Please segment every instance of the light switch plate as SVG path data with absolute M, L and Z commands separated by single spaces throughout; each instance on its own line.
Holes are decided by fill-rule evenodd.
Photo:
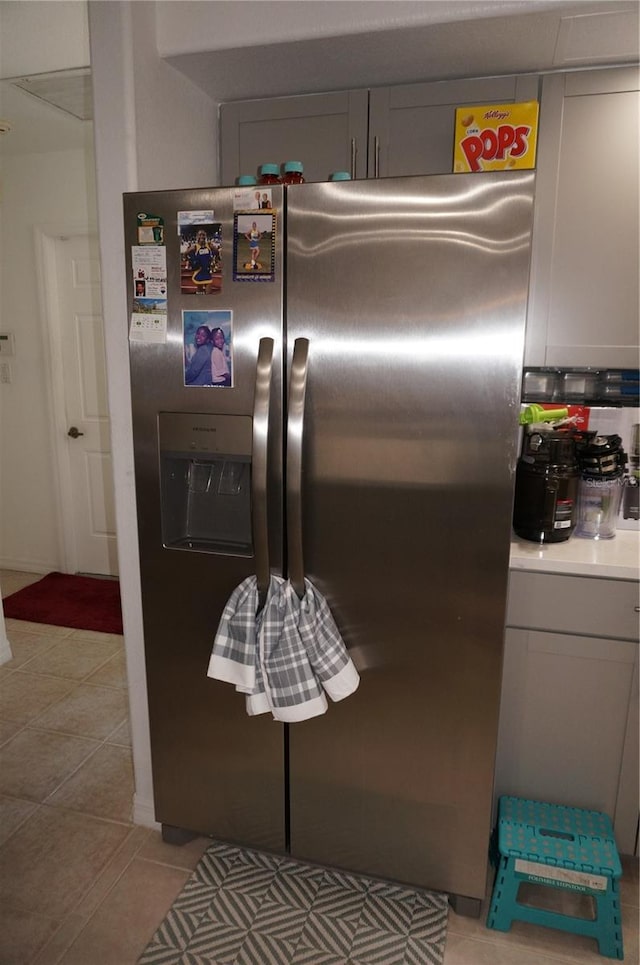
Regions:
M 14 333 L 0 333 L 0 357 L 13 356 L 15 353 Z

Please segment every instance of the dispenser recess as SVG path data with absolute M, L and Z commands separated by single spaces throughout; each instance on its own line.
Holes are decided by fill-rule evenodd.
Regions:
M 249 556 L 253 555 L 251 519 L 251 477 L 252 421 L 249 416 L 185 413 L 158 413 L 161 496 L 162 538 L 164 548 L 228 555 Z

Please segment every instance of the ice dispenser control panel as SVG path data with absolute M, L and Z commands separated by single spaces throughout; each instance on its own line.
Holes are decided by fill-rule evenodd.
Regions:
M 251 556 L 253 552 L 251 522 L 251 477 L 252 419 L 248 416 L 182 413 L 159 413 L 158 417 L 161 493 L 162 537 L 165 548 L 229 555 Z

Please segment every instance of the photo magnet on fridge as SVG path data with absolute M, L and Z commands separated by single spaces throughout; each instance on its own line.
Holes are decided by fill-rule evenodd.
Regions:
M 233 323 L 231 310 L 205 311 L 186 311 L 182 311 L 183 333 L 184 386 L 202 386 L 224 388 L 233 387 L 233 362 L 232 353 Z
M 272 210 L 273 208 L 271 188 L 255 186 L 250 188 L 239 188 L 234 192 L 233 199 L 233 207 L 234 211 L 240 211 L 249 212 L 261 210 Z
M 164 221 L 162 217 L 152 214 L 141 212 L 137 216 L 137 239 L 138 245 L 164 245 L 165 241 L 164 236 Z
M 218 294 L 222 288 L 222 224 L 214 220 L 214 211 L 178 211 L 178 230 L 180 238 L 180 263 L 181 293 L 201 295 L 206 294 Z
M 233 277 L 234 281 L 273 281 L 275 265 L 275 241 L 276 217 L 274 213 L 257 213 L 250 212 L 234 214 L 234 256 Z

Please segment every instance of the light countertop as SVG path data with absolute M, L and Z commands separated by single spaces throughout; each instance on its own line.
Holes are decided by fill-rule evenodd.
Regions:
M 615 538 L 607 540 L 586 539 L 573 536 L 567 541 L 543 545 L 512 536 L 510 558 L 510 569 L 617 579 L 636 580 L 640 579 L 640 532 L 628 530 L 618 530 Z

